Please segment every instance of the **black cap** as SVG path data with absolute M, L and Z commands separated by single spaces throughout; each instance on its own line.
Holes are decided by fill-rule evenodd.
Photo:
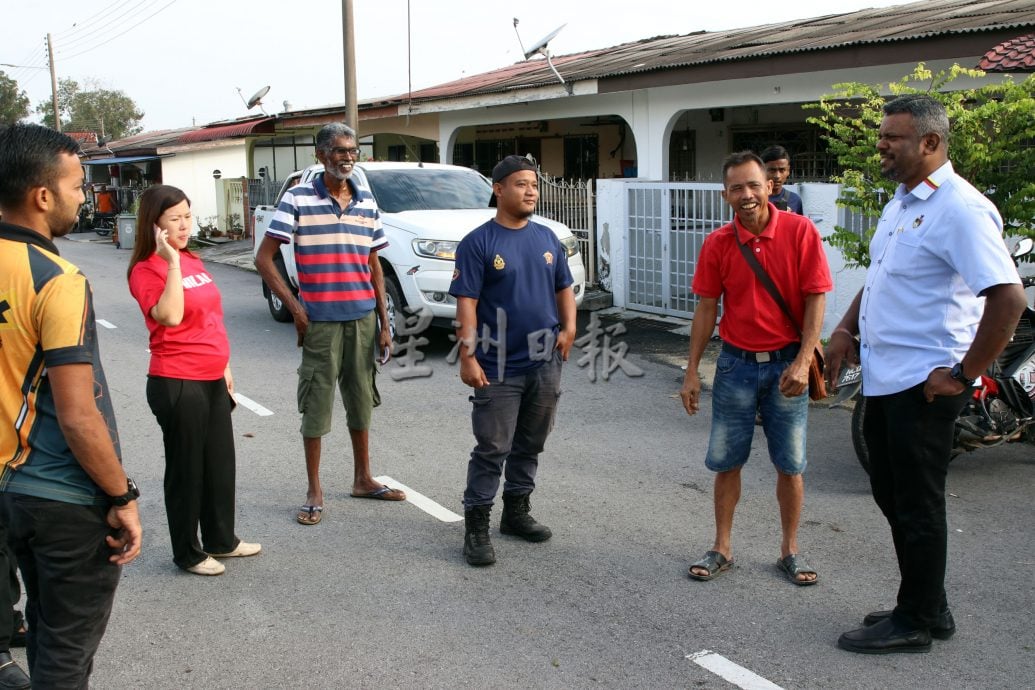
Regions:
M 517 155 L 509 155 L 501 161 L 493 168 L 492 175 L 492 182 L 496 183 L 500 182 L 512 173 L 524 170 L 537 171 L 535 163 L 530 158 Z

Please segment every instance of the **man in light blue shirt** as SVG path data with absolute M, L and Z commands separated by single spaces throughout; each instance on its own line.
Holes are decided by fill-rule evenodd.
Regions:
M 871 459 L 871 489 L 890 526 L 902 580 L 894 611 L 875 611 L 864 618 L 864 627 L 842 634 L 837 643 L 842 649 L 862 653 L 928 652 L 933 638 L 948 639 L 956 631 L 944 588 L 946 553 L 945 477 L 951 454 L 955 421 L 971 392 L 973 383 L 1009 342 L 1027 300 L 1002 238 L 1002 221 L 994 205 L 953 170 L 947 153 L 949 122 L 943 106 L 928 95 L 904 95 L 885 104 L 877 146 L 884 176 L 902 183 L 884 209 L 870 246 L 871 261 L 864 286 L 833 333 L 827 348 L 828 373 L 835 379 L 843 361 L 855 359 L 853 337 L 859 334 L 865 400 L 864 435 Z

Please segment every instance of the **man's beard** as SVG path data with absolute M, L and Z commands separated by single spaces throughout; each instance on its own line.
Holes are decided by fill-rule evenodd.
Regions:
M 348 173 L 343 172 L 338 170 L 337 166 L 325 166 L 325 171 L 333 178 L 339 182 L 345 182 L 350 175 L 351 171 Z
M 62 223 L 57 227 L 50 226 L 51 235 L 55 238 L 63 237 L 71 233 L 76 227 L 80 216 L 81 206 L 78 206 L 74 217 L 70 223 Z

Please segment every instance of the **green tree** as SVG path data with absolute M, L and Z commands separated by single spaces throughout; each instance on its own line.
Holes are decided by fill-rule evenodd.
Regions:
M 24 91 L 19 89 L 16 81 L 0 70 L 0 125 L 13 124 L 28 116 L 30 112 L 30 102 Z
M 139 123 L 144 113 L 138 109 L 134 101 L 122 91 L 105 89 L 95 84 L 87 84 L 87 89 L 83 89 L 74 79 L 61 79 L 58 88 L 58 104 L 63 130 L 94 132 L 108 140 L 119 139 L 139 133 L 142 129 Z M 53 98 L 38 104 L 36 109 L 47 126 L 54 127 Z
M 1035 235 L 1035 74 L 1018 84 L 1010 78 L 976 87 L 948 90 L 951 84 L 962 77 L 979 78 L 985 73 L 955 65 L 949 70 L 934 74 L 920 62 L 911 74 L 888 84 L 843 83 L 834 85 L 835 92 L 804 108 L 818 110 L 820 114 L 807 119 L 822 129 L 830 151 L 835 155 L 844 173 L 833 179 L 843 185 L 838 204 L 875 220 L 898 184 L 881 176 L 879 155 L 876 150 L 877 134 L 887 94 L 927 93 L 945 105 L 951 124 L 949 155 L 956 172 L 980 190 L 998 207 L 1009 235 Z M 871 220 L 866 231 L 837 226 L 827 240 L 840 250 L 849 268 L 869 266 L 869 244 L 876 223 Z

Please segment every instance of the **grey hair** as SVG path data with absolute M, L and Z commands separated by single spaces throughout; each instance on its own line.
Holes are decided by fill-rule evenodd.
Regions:
M 316 137 L 316 149 L 326 154 L 330 152 L 333 147 L 334 140 L 340 137 L 352 138 L 356 142 L 356 131 L 343 123 L 335 122 L 324 125 L 319 131 Z
M 938 101 L 926 94 L 907 94 L 886 102 L 883 107 L 883 114 L 888 115 L 907 113 L 913 117 L 915 130 L 920 138 L 932 133 L 936 134 L 947 144 L 949 139 L 950 129 L 950 123 L 944 106 Z

